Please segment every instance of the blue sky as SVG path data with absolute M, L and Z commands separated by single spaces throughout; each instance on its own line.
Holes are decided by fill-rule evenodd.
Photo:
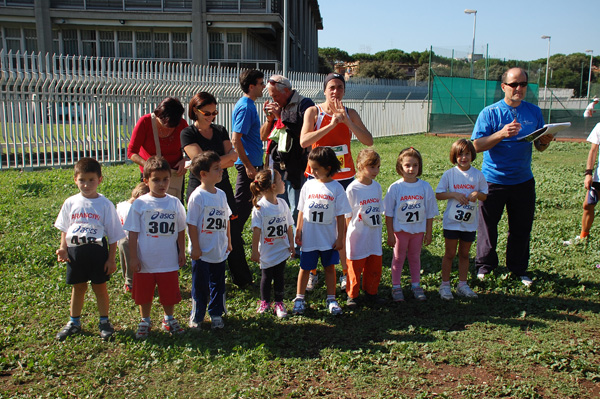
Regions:
M 431 47 L 470 53 L 473 39 L 473 15 L 465 14 L 464 9 L 477 9 L 475 53 L 485 53 L 485 46 L 489 43 L 489 54 L 494 58 L 528 60 L 547 58 L 548 40 L 541 39 L 542 35 L 551 36 L 550 54 L 582 52 L 589 49 L 594 51 L 594 56 L 600 55 L 600 0 L 546 0 L 497 1 L 483 0 L 457 1 L 453 0 L 419 0 L 415 1 L 397 0 L 318 0 L 324 28 L 318 35 L 319 47 L 337 47 L 351 54 L 359 52 L 373 53 L 394 48 L 408 52 L 425 50 Z

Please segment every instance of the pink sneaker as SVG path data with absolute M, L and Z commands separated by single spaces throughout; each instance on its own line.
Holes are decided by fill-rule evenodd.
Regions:
M 287 311 L 283 302 L 276 302 L 274 305 L 274 312 L 278 318 L 283 318 L 287 317 Z
M 257 312 L 258 314 L 262 314 L 269 310 L 270 308 L 270 303 L 267 302 L 263 300 L 259 300 L 261 301 L 258 301 L 258 307 Z

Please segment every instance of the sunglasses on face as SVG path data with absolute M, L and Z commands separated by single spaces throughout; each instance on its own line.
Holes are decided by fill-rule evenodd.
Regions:
M 212 112 L 205 111 L 198 109 L 197 109 L 200 113 L 207 117 L 211 116 L 215 116 L 218 115 L 219 111 L 217 110 L 211 113 Z
M 270 79 L 269 78 L 268 83 L 272 85 L 279 84 L 283 86 L 286 86 L 283 83 L 275 81 L 276 80 Z
M 528 84 L 528 82 L 514 82 L 512 83 L 503 83 L 508 86 L 509 86 L 514 89 L 514 88 L 521 87 L 523 88 L 527 86 Z

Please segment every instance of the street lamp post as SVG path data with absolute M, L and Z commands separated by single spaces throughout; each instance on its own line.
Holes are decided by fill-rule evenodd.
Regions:
M 590 94 L 591 77 L 592 69 L 593 51 L 594 50 L 586 50 L 586 53 L 590 53 L 590 63 L 588 80 L 587 97 L 587 102 L 589 102 Z
M 547 60 L 546 71 L 545 78 L 544 97 L 544 102 L 546 99 L 548 80 L 549 58 L 550 56 L 550 46 L 551 36 L 544 35 L 540 37 L 543 39 L 548 39 L 548 43 Z
M 474 53 L 475 42 L 476 24 L 476 20 L 477 10 L 470 9 L 466 9 L 465 8 L 464 13 L 468 14 L 472 14 L 474 15 L 473 36 L 472 51 L 471 56 L 470 77 L 473 78 L 473 73 Z

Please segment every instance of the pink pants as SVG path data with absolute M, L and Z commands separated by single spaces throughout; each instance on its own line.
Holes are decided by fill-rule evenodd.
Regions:
M 405 258 L 408 258 L 409 268 L 411 276 L 411 283 L 420 283 L 420 271 L 421 267 L 420 260 L 420 254 L 424 237 L 424 233 L 419 233 L 413 234 L 401 231 L 399 232 L 394 232 L 396 239 L 396 245 L 394 246 L 391 270 L 392 274 L 392 285 L 401 285 L 401 276 Z

